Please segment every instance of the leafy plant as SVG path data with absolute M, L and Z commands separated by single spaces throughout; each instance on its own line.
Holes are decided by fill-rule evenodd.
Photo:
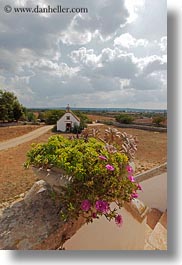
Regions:
M 32 166 L 44 168 L 50 170 L 55 167 L 62 170 L 63 173 L 70 176 L 68 184 L 65 186 L 61 187 L 60 201 L 62 205 L 60 215 L 62 220 L 66 221 L 76 219 L 81 215 L 85 217 L 87 222 L 91 222 L 96 218 L 103 215 L 110 221 L 114 218 L 117 225 L 122 225 L 122 216 L 118 215 L 116 208 L 112 209 L 110 205 L 114 201 L 120 208 L 126 200 L 128 202 L 130 201 L 138 196 L 137 191 L 141 189 L 140 185 L 135 182 L 133 175 L 133 170 L 129 163 L 129 156 L 125 155 L 130 151 L 123 152 L 123 147 L 118 149 L 119 143 L 118 139 L 123 139 L 119 133 L 108 129 L 104 139 L 99 139 L 99 131 L 93 131 L 95 137 L 85 131 L 79 139 L 73 137 L 68 139 L 57 135 L 49 138 L 48 143 L 33 145 L 31 150 L 27 153 L 27 160 L 25 164 L 26 167 Z M 128 148 L 126 144 L 126 149 Z
M 80 134 L 84 128 L 85 126 L 86 128 L 86 124 L 84 124 L 81 122 L 80 121 L 80 125 L 74 124 L 73 128 L 71 130 L 72 133 L 76 134 Z

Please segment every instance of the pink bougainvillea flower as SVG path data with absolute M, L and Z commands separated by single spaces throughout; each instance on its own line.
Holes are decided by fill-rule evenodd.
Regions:
M 107 170 L 112 171 L 114 171 L 114 167 L 111 165 L 107 164 L 106 166 Z
M 131 195 L 132 200 L 134 198 L 138 198 L 138 195 L 136 191 L 134 191 Z
M 96 202 L 95 206 L 97 210 L 98 211 L 102 213 L 107 213 L 109 209 L 109 205 L 108 202 L 100 200 L 96 201 Z
M 137 185 L 138 190 L 144 191 L 143 190 L 140 184 Z
M 94 212 L 92 215 L 93 218 L 97 218 L 97 213 Z
M 127 164 L 126 169 L 128 172 L 129 173 L 133 173 L 133 169 L 129 164 L 128 166 Z
M 135 180 L 133 176 L 129 175 L 128 178 L 131 182 L 135 182 Z
M 118 226 L 121 227 L 122 223 L 123 225 L 123 220 L 122 216 L 118 214 L 115 218 L 115 221 Z
M 105 156 L 101 155 L 99 155 L 99 158 L 102 160 L 107 160 L 107 158 Z
M 88 200 L 83 200 L 81 204 L 81 209 L 84 211 L 88 211 L 90 209 L 91 205 L 90 201 Z

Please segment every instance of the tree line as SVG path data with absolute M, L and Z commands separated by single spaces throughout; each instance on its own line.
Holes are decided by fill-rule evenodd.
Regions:
M 43 122 L 46 124 L 54 125 L 62 117 L 65 112 L 64 110 L 47 110 L 37 111 L 29 109 L 28 109 L 22 105 L 19 101 L 17 97 L 14 93 L 0 89 L 0 121 L 3 122 L 17 122 L 20 120 L 26 122 L 33 122 L 31 123 Z M 74 112 L 80 119 L 80 124 L 79 128 L 76 127 L 74 128 L 75 132 L 81 131 L 86 125 L 87 123 L 91 122 L 86 115 L 79 111 L 74 111 Z
M 0 90 L 0 120 L 4 122 L 6 121 L 8 122 L 17 121 L 22 117 L 25 112 L 25 108 L 19 102 L 16 96 L 11 92 Z

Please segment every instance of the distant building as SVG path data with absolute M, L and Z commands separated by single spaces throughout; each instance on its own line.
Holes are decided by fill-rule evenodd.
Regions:
M 57 122 L 57 131 L 68 132 L 72 131 L 71 130 L 74 126 L 75 125 L 80 126 L 80 120 L 71 110 L 69 104 L 68 104 L 66 108 L 66 112 L 65 113 Z

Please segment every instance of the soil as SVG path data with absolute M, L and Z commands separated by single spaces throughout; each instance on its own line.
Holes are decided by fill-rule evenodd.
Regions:
M 115 121 L 115 118 L 106 116 L 102 115 L 104 116 L 99 115 L 95 115 L 87 114 L 88 118 L 91 120 L 93 121 L 91 122 L 104 121 Z
M 0 142 L 15 138 L 16 137 L 21 136 L 34 130 L 40 128 L 40 125 L 21 125 L 19 126 L 14 126 L 4 127 L 0 127 Z
M 13 148 L 6 150 L 0 151 L 0 203 L 14 200 L 19 197 L 21 193 L 25 193 L 33 184 L 37 179 L 31 168 L 29 169 L 24 169 L 23 165 L 26 160 L 26 154 L 28 150 L 30 150 L 32 143 L 46 142 L 49 137 L 54 134 L 50 130 L 48 132 L 37 138 L 31 141 L 25 143 Z M 167 158 L 167 133 L 162 133 L 146 131 L 134 129 L 119 129 L 120 131 L 124 131 L 137 137 L 138 141 L 138 149 L 135 162 L 136 166 L 136 174 L 166 162 Z M 97 125 L 93 127 L 99 128 L 103 134 L 105 128 L 109 127 L 104 125 L 101 126 Z M 6 135 L 8 135 L 8 128 L 6 128 Z M 65 133 L 64 136 L 69 137 Z

